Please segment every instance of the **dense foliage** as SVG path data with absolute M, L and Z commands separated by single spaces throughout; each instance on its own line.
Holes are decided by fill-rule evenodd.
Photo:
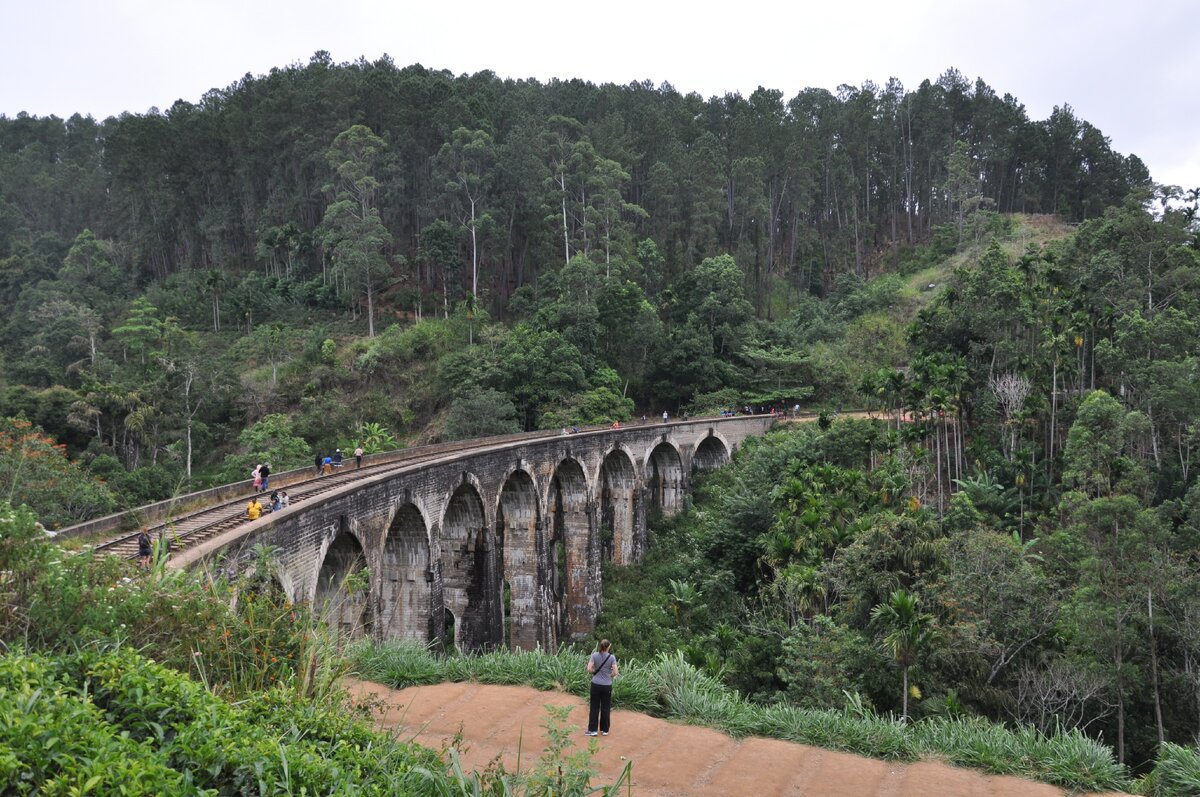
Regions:
M 620 783 L 592 788 L 591 751 L 570 752 L 564 741 L 564 718 L 550 716 L 545 724 L 555 742 L 534 764 L 509 773 L 500 765 L 480 774 L 464 772 L 453 746 L 436 753 L 372 730 L 367 716 L 340 689 L 337 680 L 347 666 L 335 642 L 303 606 L 291 605 L 272 583 L 270 550 L 259 549 L 259 559 L 232 582 L 224 575 L 173 572 L 160 564 L 146 572 L 115 559 L 68 554 L 49 542 L 28 511 L 0 504 L 0 747 L 0 791 L 5 794 L 94 795 L 156 794 L 189 795 L 302 794 L 508 794 L 529 797 L 616 793 Z
M 898 84 L 806 90 L 789 100 L 769 89 L 705 100 L 664 86 L 502 80 L 489 73 L 461 76 L 382 61 L 336 64 L 319 52 L 306 64 L 277 69 L 169 108 L 107 119 L 0 117 L 0 293 L 10 311 L 1 333 L 0 416 L 22 416 L 84 461 L 96 497 L 131 506 L 206 482 L 243 476 L 260 455 L 299 463 L 304 445 L 319 452 L 363 443 L 362 426 L 375 424 L 399 441 L 616 420 L 638 414 L 814 400 L 852 403 L 864 371 L 904 365 L 903 336 L 888 304 L 919 304 L 909 276 L 998 236 L 1012 240 L 1011 212 L 1057 213 L 1069 221 L 1095 218 L 1150 182 L 1139 159 L 1115 154 L 1102 134 L 1063 106 L 1044 121 L 1030 120 L 1018 101 L 951 71 L 910 91 Z M 239 437 L 243 430 L 276 414 L 275 432 L 297 440 L 285 456 Z M 68 510 L 44 515 L 53 526 L 85 513 L 77 499 Z
M 936 479 L 928 451 L 907 443 L 883 421 L 836 420 L 825 430 L 812 426 L 747 443 L 732 466 L 705 479 L 693 512 L 656 524 L 651 548 L 643 564 L 606 573 L 605 609 L 596 629 L 627 656 L 644 659 L 681 649 L 689 662 L 757 703 L 829 709 L 841 706 L 848 691 L 876 708 L 914 717 L 979 715 L 1048 732 L 1075 728 L 1112 744 L 1121 760 L 1142 768 L 1156 758 L 1160 739 L 1191 743 L 1200 711 L 1192 678 L 1199 576 L 1190 513 L 1174 517 L 1127 491 L 1147 484 L 1146 474 L 1127 455 L 1127 436 L 1141 427 L 1113 398 L 1097 390 L 1080 403 L 1064 449 L 1066 491 L 1042 512 L 1035 495 L 1023 512 L 985 472 L 963 479 L 941 518 L 922 498 L 936 495 Z

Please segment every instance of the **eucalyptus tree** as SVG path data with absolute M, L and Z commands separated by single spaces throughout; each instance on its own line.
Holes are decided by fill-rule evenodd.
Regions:
M 366 297 L 369 336 L 374 337 L 374 297 L 377 283 L 392 272 L 383 251 L 391 245 L 391 237 L 381 221 L 379 211 L 375 206 L 375 195 L 380 183 L 375 176 L 385 146 L 384 141 L 363 125 L 354 125 L 338 134 L 326 153 L 327 162 L 334 174 L 334 181 L 325 187 L 333 195 L 333 201 L 326 209 L 322 224 L 326 245 L 332 250 L 335 263 L 352 274 Z
M 443 181 L 443 201 L 458 218 L 460 223 L 468 232 L 470 239 L 471 263 L 471 296 L 477 296 L 480 259 L 479 226 L 488 217 L 489 203 L 494 177 L 496 150 L 491 136 L 485 131 L 460 127 L 453 132 L 450 141 L 443 145 L 435 159 L 435 168 Z

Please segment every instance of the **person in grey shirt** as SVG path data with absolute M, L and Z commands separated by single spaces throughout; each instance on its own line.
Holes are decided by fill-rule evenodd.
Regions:
M 586 735 L 597 736 L 597 729 L 604 736 L 609 735 L 612 687 L 613 679 L 619 674 L 617 661 L 610 651 L 611 642 L 605 639 L 600 641 L 598 651 L 591 654 L 587 664 L 587 671 L 591 676 L 589 719 Z

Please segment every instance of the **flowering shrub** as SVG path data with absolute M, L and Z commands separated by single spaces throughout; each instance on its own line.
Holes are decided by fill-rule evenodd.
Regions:
M 30 422 L 22 418 L 0 418 L 0 495 L 16 505 L 27 504 L 47 528 L 52 529 L 111 512 L 116 503 L 110 490 L 67 457 L 65 446 L 57 443 Z

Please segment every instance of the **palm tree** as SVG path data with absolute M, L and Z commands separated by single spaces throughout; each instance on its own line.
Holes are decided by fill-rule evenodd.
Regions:
M 682 580 L 669 579 L 671 590 L 669 600 L 677 620 L 686 637 L 688 635 L 691 616 L 702 595 L 701 591 L 686 581 Z
M 204 279 L 204 284 L 212 300 L 214 332 L 220 332 L 220 299 L 224 289 L 228 283 L 221 271 L 214 269 L 210 269 Z
M 918 611 L 918 598 L 902 588 L 891 593 L 887 602 L 878 604 L 871 611 L 872 623 L 882 627 L 887 632 L 882 643 L 901 667 L 903 676 L 902 715 L 907 720 L 908 694 L 908 671 L 915 662 L 918 650 L 933 640 L 936 633 L 932 626 L 933 616 Z

